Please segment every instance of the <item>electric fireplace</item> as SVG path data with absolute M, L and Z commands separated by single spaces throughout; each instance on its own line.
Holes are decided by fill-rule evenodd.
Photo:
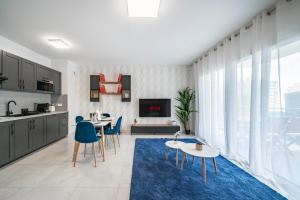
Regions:
M 139 99 L 139 116 L 142 117 L 170 117 L 171 115 L 171 99 Z

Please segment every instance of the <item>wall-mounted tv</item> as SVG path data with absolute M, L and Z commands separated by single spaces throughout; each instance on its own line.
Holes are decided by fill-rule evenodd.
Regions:
M 171 117 L 171 99 L 139 99 L 139 116 L 142 117 Z

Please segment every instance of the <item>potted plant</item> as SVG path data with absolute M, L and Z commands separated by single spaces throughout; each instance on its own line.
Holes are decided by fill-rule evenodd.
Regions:
M 190 134 L 190 127 L 189 122 L 191 113 L 196 112 L 193 107 L 194 106 L 195 96 L 195 91 L 188 87 L 185 88 L 177 92 L 179 96 L 175 99 L 180 103 L 174 107 L 178 108 L 176 110 L 176 114 L 181 123 L 182 123 L 186 134 Z

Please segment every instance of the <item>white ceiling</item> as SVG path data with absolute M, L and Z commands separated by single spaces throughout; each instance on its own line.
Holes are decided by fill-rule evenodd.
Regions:
M 199 55 L 247 22 L 258 13 L 274 4 L 276 0 L 161 0 L 161 4 L 158 18 L 128 18 L 126 0 L 20 0 L 0 0 L 0 34 L 35 51 L 53 59 L 67 59 L 84 63 L 113 64 L 159 64 L 182 65 L 191 64 Z M 46 42 L 46 37 L 60 37 L 71 43 L 71 48 L 67 50 L 61 50 L 55 49 Z

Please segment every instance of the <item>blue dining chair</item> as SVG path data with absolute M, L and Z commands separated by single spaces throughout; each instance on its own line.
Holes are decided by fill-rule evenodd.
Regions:
M 114 144 L 115 153 L 116 155 L 115 137 L 114 139 L 115 134 L 117 136 L 117 140 L 120 148 L 120 146 L 119 137 L 121 129 L 122 117 L 123 116 L 120 116 L 117 121 L 116 126 L 113 127 L 115 128 L 108 127 L 110 128 L 104 129 L 104 134 L 108 136 L 109 135 L 110 135 L 112 139 Z
M 106 117 L 110 117 L 112 116 L 108 113 L 102 113 L 102 116 Z M 109 123 L 102 128 L 107 129 L 111 127 L 111 123 Z
M 96 135 L 96 132 L 93 124 L 89 122 L 81 121 L 83 122 L 78 122 L 76 126 L 75 137 L 75 142 L 73 156 L 74 168 L 76 163 L 79 147 L 81 142 L 82 143 L 87 144 L 92 143 L 92 148 L 94 159 L 94 163 L 96 168 L 96 161 L 95 148 L 94 143 L 97 142 L 98 142 L 99 147 L 99 151 L 101 152 L 104 162 L 104 149 L 103 144 L 101 141 L 100 143 L 101 137 Z
M 83 121 L 85 119 L 81 116 L 76 116 L 75 121 L 77 123 Z
M 108 113 L 102 113 L 102 116 L 106 117 L 110 117 L 111 115 Z

